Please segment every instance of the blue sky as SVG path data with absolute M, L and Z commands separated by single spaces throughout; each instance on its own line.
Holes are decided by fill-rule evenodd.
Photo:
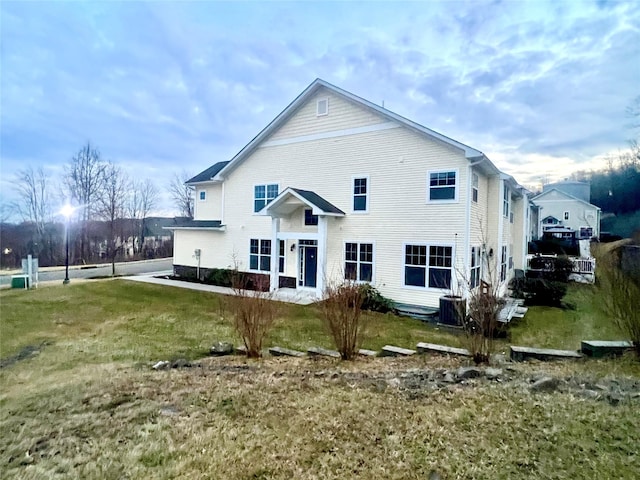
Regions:
M 574 171 L 602 166 L 602 156 L 623 150 L 632 136 L 625 110 L 640 93 L 640 3 L 603 1 L 535 2 L 237 2 L 5 2 L 0 3 L 1 39 L 1 180 L 2 203 L 13 200 L 13 172 L 28 165 L 45 167 L 52 176 L 58 175 L 74 153 L 89 140 L 100 148 L 103 157 L 123 165 L 132 176 L 153 179 L 162 190 L 173 172 L 197 173 L 216 162 L 230 159 L 305 88 L 316 76 L 424 125 L 484 152 L 502 169 L 526 185 L 562 178 Z M 173 213 L 165 198 L 158 213 Z

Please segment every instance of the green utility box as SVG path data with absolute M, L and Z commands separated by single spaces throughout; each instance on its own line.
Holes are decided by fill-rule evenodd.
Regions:
M 29 280 L 28 275 L 13 275 L 11 278 L 11 288 L 14 288 L 25 289 L 29 288 Z

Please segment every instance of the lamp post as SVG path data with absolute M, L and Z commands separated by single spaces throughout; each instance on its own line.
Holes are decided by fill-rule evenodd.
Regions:
M 62 283 L 65 285 L 70 283 L 69 274 L 69 222 L 70 218 L 74 211 L 73 207 L 67 203 L 62 209 L 61 213 L 65 218 L 65 248 L 66 252 L 65 261 L 65 277 Z

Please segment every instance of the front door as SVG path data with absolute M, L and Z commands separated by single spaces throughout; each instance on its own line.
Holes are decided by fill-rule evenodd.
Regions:
M 299 285 L 304 287 L 315 288 L 317 283 L 317 243 L 314 241 L 300 241 L 300 262 L 299 281 Z

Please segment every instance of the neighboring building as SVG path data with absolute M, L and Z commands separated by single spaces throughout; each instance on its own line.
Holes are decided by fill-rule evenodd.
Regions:
M 540 220 L 539 233 L 540 237 L 546 232 L 562 238 L 569 236 L 574 236 L 578 239 L 588 239 L 600 236 L 600 227 L 601 209 L 589 203 L 590 193 L 589 184 L 581 182 L 560 182 L 544 186 L 542 193 L 536 196 L 531 200 L 540 208 L 539 214 Z
M 210 268 L 232 268 L 263 275 L 273 288 L 292 288 L 320 297 L 326 284 L 349 280 L 373 283 L 382 294 L 398 302 L 435 307 L 444 293 L 464 293 L 467 280 L 475 288 L 483 278 L 490 279 L 481 259 L 488 258 L 496 268 L 496 280 L 504 289 L 515 268 L 524 269 L 533 216 L 527 190 L 501 171 L 481 152 L 402 117 L 318 78 L 230 161 L 218 162 L 187 182 L 195 189 L 195 217 L 171 228 L 174 232 L 174 267 L 177 272 L 198 271 L 201 276 Z

